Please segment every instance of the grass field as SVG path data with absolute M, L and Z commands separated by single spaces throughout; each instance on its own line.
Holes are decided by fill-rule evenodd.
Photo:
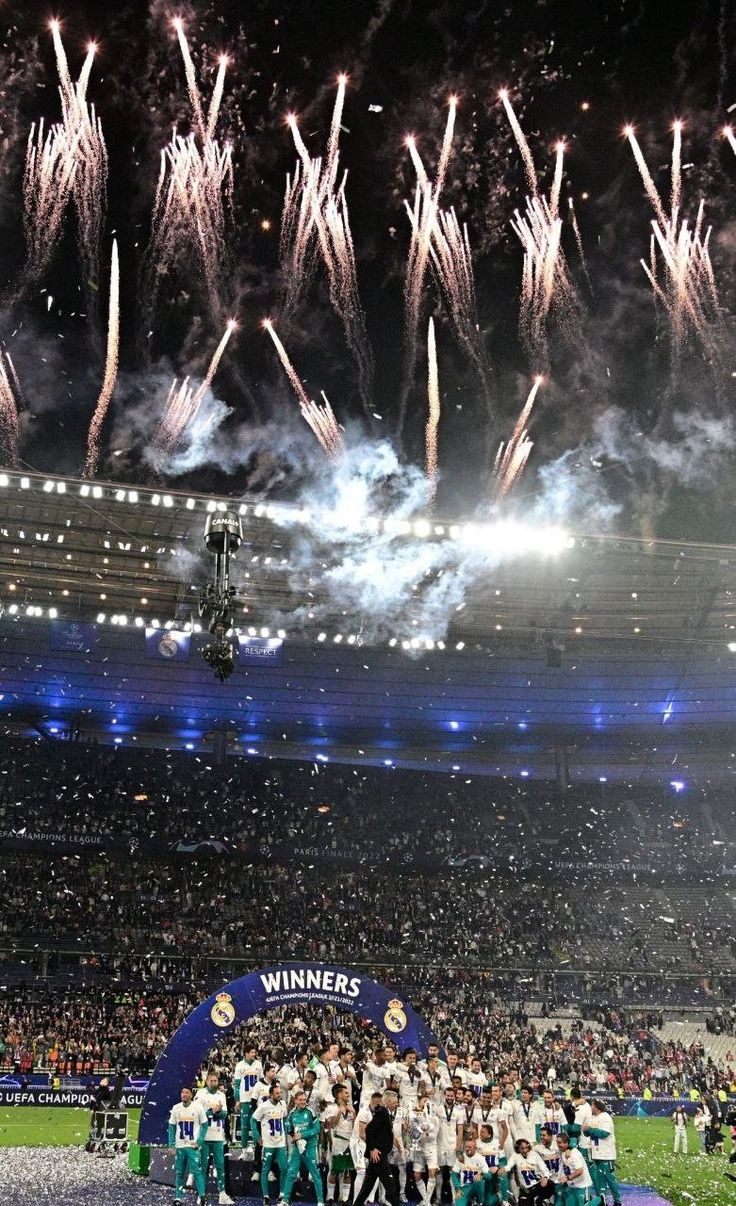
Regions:
M 618 1172 L 621 1181 L 654 1188 L 675 1206 L 736 1206 L 736 1186 L 724 1177 L 724 1171 L 736 1171 L 736 1166 L 729 1165 L 727 1157 L 707 1157 L 698 1155 L 696 1135 L 691 1128 L 689 1135 L 690 1154 L 674 1157 L 672 1153 L 672 1125 L 667 1119 L 640 1120 L 633 1118 L 619 1118 L 615 1121 L 619 1155 Z M 0 1109 L 0 1146 L 78 1145 L 87 1139 L 89 1121 L 89 1110 L 69 1108 L 15 1107 Z M 130 1110 L 129 1138 L 136 1138 L 140 1110 Z
M 18 1106 L 20 1107 L 0 1108 L 0 1148 L 11 1146 L 64 1146 L 84 1144 L 89 1134 L 90 1110 L 80 1108 L 51 1108 Z M 136 1139 L 140 1113 L 140 1109 L 129 1110 L 129 1139 Z

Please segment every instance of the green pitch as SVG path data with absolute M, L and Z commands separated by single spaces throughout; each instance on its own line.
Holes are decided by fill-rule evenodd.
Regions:
M 88 1138 L 91 1113 L 89 1109 L 69 1107 L 50 1108 L 27 1106 L 0 1108 L 0 1148 L 6 1146 L 67 1146 L 84 1144 Z M 129 1111 L 128 1139 L 135 1139 L 137 1135 L 140 1109 Z
M 728 1156 L 701 1156 L 698 1152 L 698 1143 L 694 1128 L 688 1127 L 689 1155 L 672 1155 L 673 1127 L 670 1120 L 658 1118 L 643 1120 L 632 1118 L 615 1118 L 618 1153 L 617 1172 L 620 1181 L 637 1185 L 650 1186 L 675 1206 L 725 1206 L 736 1203 L 736 1186 L 723 1176 L 726 1171 L 736 1173 L 736 1165 L 729 1165 Z M 725 1140 L 726 1153 L 730 1153 L 730 1139 Z
M 736 1186 L 724 1177 L 724 1171 L 736 1171 L 736 1165 L 729 1165 L 727 1156 L 699 1156 L 695 1132 L 690 1127 L 688 1137 L 691 1152 L 686 1156 L 672 1156 L 673 1127 L 667 1119 L 640 1120 L 633 1118 L 618 1118 L 615 1122 L 619 1153 L 618 1168 L 619 1179 L 626 1183 L 650 1186 L 676 1206 L 725 1206 L 736 1201 Z M 28 1107 L 0 1108 L 0 1146 L 79 1145 L 85 1142 L 88 1134 L 90 1113 L 87 1109 Z M 136 1138 L 140 1111 L 129 1111 L 129 1139 Z

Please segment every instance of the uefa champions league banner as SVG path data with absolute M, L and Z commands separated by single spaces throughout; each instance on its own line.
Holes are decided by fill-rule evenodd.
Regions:
M 433 1034 L 409 1004 L 396 992 L 354 971 L 320 963 L 290 963 L 257 971 L 232 982 L 195 1008 L 174 1034 L 158 1061 L 148 1088 L 140 1124 L 139 1139 L 141 1143 L 160 1144 L 166 1142 L 168 1117 L 172 1106 L 179 1099 L 182 1086 L 192 1084 L 199 1068 L 218 1041 L 259 1013 L 279 1006 L 305 1003 L 330 1005 L 339 1010 L 353 1012 L 381 1030 L 402 1048 L 415 1047 L 420 1054 L 425 1054 L 428 1044 L 435 1041 Z
M 56 1089 L 45 1086 L 5 1083 L 0 1083 L 0 1107 L 18 1106 L 73 1107 L 90 1109 L 96 1100 L 96 1090 L 92 1088 L 84 1088 L 77 1086 L 63 1087 Z M 121 1098 L 120 1109 L 140 1108 L 144 1102 L 145 1092 L 143 1088 L 131 1088 L 124 1088 Z

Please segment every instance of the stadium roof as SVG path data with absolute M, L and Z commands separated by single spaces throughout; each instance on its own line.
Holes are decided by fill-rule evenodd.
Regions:
M 688 760 L 699 776 L 729 774 L 729 734 L 736 719 L 736 658 L 727 646 L 736 639 L 736 548 L 563 532 L 556 528 L 444 523 L 435 520 L 305 513 L 296 506 L 218 498 L 10 471 L 0 474 L 0 602 L 3 608 L 2 708 L 12 723 L 60 728 L 83 715 L 85 727 L 110 739 L 125 730 L 137 739 L 188 745 L 223 727 L 257 751 L 392 763 L 551 775 L 568 759 L 571 777 L 670 775 L 673 758 Z M 241 511 L 245 539 L 236 559 L 237 619 L 243 633 L 286 638 L 281 666 L 240 667 L 223 687 L 197 655 L 197 594 L 212 570 L 201 539 L 207 513 L 228 508 Z M 378 622 L 370 607 L 348 606 L 324 567 L 349 564 L 355 549 L 379 552 L 378 577 L 396 549 L 422 567 L 422 551 L 431 543 L 462 544 L 466 578 L 460 604 L 448 602 L 449 625 L 426 627 L 426 598 L 443 574 L 459 573 L 456 559 L 435 556 L 392 615 L 390 607 Z M 194 654 L 186 664 L 165 665 L 146 656 L 143 628 L 193 627 Z M 96 650 L 85 654 L 49 650 L 49 624 L 66 619 L 97 624 Z

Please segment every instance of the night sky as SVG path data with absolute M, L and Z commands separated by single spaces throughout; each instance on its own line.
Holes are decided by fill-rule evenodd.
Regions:
M 68 0 L 57 10 L 73 76 L 77 76 L 90 36 L 101 42 L 88 91 L 103 124 L 111 164 L 102 263 L 108 269 L 112 233 L 119 239 L 122 270 L 122 371 L 106 428 L 101 476 L 150 481 L 152 469 L 141 461 L 174 375 L 201 373 L 222 332 L 209 317 L 199 274 L 186 245 L 162 285 L 150 339 L 141 328 L 140 281 L 160 154 L 174 124 L 187 133 L 192 116 L 171 17 L 182 15 L 206 100 L 210 95 L 219 52 L 232 56 L 218 134 L 233 142 L 235 191 L 222 305 L 240 324 L 215 383 L 214 396 L 231 410 L 186 473 L 166 478 L 173 486 L 298 497 L 332 472 L 303 422 L 260 320 L 271 314 L 312 397 L 326 390 L 358 466 L 378 439 L 396 441 L 403 330 L 402 288 L 410 233 L 402 202 L 413 195 L 414 177 L 403 140 L 412 131 L 431 173 L 435 168 L 451 91 L 459 95 L 455 141 L 443 199 L 469 227 L 483 342 L 492 367 L 492 422 L 475 369 L 455 338 L 444 301 L 428 276 L 402 460 L 421 465 L 426 414 L 426 324 L 431 313 L 437 326 L 441 395 L 439 515 L 466 515 L 487 505 L 489 461 L 514 424 L 535 371 L 518 337 L 522 251 L 509 222 L 526 193 L 522 162 L 497 93 L 507 86 L 532 148 L 542 191 L 549 192 L 556 140 L 567 137 L 562 215 L 574 198 L 593 292 L 586 282 L 567 220 L 561 237 L 583 310 L 580 336 L 571 342 L 551 330 L 549 369 L 530 432 L 535 444 L 525 476 L 506 505 L 520 514 L 556 515 L 580 530 L 606 525 L 626 531 L 731 540 L 733 501 L 733 333 L 736 157 L 719 133 L 735 100 L 733 5 L 724 0 L 676 5 L 646 2 L 428 3 L 394 0 L 346 3 L 135 3 Z M 104 328 L 86 322 L 74 217 L 70 209 L 61 244 L 42 279 L 23 289 L 22 169 L 30 122 L 58 119 L 59 106 L 47 2 L 1 5 L 3 44 L 0 72 L 0 240 L 5 298 L 1 332 L 24 388 L 22 457 L 33 468 L 78 473 L 84 458 L 85 432 L 101 381 Z M 310 154 L 324 149 L 338 71 L 350 73 L 340 144 L 363 304 L 376 363 L 375 419 L 367 419 L 358 397 L 355 366 L 319 270 L 299 312 L 279 324 L 279 228 L 285 178 L 297 159 L 284 114 L 295 111 Z M 692 218 L 704 196 L 723 322 L 714 335 L 715 357 L 692 341 L 673 373 L 669 326 L 638 262 L 648 255 L 651 209 L 621 127 L 632 121 L 657 184 L 666 194 L 674 118 L 683 118 L 684 209 Z M 107 283 L 94 281 L 104 318 Z

